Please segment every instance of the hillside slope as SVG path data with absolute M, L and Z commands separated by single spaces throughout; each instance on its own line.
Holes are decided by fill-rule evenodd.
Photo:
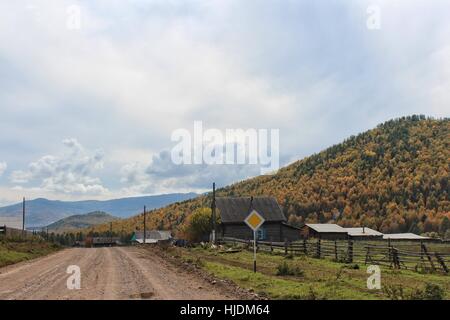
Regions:
M 383 232 L 414 232 L 418 233 L 434 231 L 444 233 L 450 226 L 449 175 L 450 151 L 450 119 L 427 119 L 423 116 L 412 116 L 389 121 L 380 125 L 373 129 L 348 139 L 319 153 L 306 158 L 279 170 L 276 175 L 256 177 L 218 190 L 219 196 L 271 195 L 277 198 L 290 222 L 298 226 L 306 222 L 335 223 L 345 226 L 358 226 L 362 225 L 375 228 Z M 205 195 L 195 199 L 172 205 L 151 212 L 149 219 L 151 227 L 175 229 L 197 207 L 211 205 Z M 142 226 L 142 216 L 137 216 L 122 221 L 122 226 L 130 231 Z M 100 226 L 95 230 L 102 231 L 106 226 Z
M 61 232 L 75 230 L 84 228 L 93 227 L 93 226 L 118 220 L 119 218 L 113 216 L 107 213 L 99 211 L 95 211 L 97 212 L 93 212 L 81 215 L 73 215 L 62 219 L 47 226 L 50 232 Z

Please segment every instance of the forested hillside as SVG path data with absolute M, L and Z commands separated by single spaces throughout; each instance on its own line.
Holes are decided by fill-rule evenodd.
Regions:
M 95 211 L 97 212 L 93 212 L 81 215 L 73 215 L 63 219 L 57 221 L 47 226 L 47 229 L 51 232 L 61 233 L 67 231 L 76 230 L 82 228 L 86 228 L 97 225 L 119 220 L 120 219 L 107 213 L 99 211 Z
M 290 222 L 296 225 L 301 225 L 306 222 L 337 223 L 343 226 L 369 226 L 384 232 L 412 232 L 419 233 L 435 231 L 444 234 L 450 227 L 449 175 L 450 153 L 450 119 L 427 119 L 423 116 L 412 116 L 386 122 L 373 129 L 348 139 L 319 153 L 306 158 L 279 170 L 276 175 L 256 177 L 218 190 L 218 195 L 224 196 L 269 195 L 277 198 Z M 176 229 L 196 207 L 211 205 L 206 196 L 197 198 L 152 211 L 149 215 L 149 222 L 152 228 Z M 129 231 L 142 227 L 142 217 L 138 216 L 121 221 L 117 227 Z M 100 232 L 105 226 L 96 229 Z

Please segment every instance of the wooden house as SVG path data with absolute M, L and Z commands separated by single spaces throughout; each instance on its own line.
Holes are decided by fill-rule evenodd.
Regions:
M 294 241 L 300 239 L 300 229 L 288 224 L 287 220 L 275 198 L 269 197 L 218 197 L 216 200 L 216 207 L 220 216 L 221 222 L 218 236 L 242 239 L 253 239 L 253 232 L 244 222 L 249 213 L 253 210 L 257 211 L 265 220 L 264 224 L 260 227 L 257 233 L 257 239 L 261 241 L 271 241 L 275 242 Z

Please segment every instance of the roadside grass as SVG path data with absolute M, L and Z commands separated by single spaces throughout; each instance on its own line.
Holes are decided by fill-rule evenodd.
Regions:
M 422 290 L 428 284 L 434 284 L 443 289 L 446 299 L 450 299 L 450 276 L 438 274 L 421 274 L 416 272 L 404 270 L 394 270 L 381 266 L 381 290 L 367 290 L 367 278 L 371 275 L 367 273 L 367 267 L 363 264 L 344 264 L 325 259 L 317 259 L 303 256 L 287 257 L 278 254 L 258 253 L 257 260 L 257 274 L 253 273 L 253 256 L 251 252 L 245 250 L 238 252 L 226 252 L 198 247 L 190 249 L 174 248 L 172 253 L 189 262 L 194 262 L 202 268 L 219 278 L 231 280 L 240 286 L 272 299 L 365 299 L 393 299 L 392 295 L 388 294 L 394 288 L 401 288 L 405 298 L 411 295 L 418 290 Z M 295 271 L 280 273 L 280 268 Z
M 23 261 L 33 259 L 42 256 L 47 255 L 60 249 L 58 245 L 44 241 L 44 240 L 36 238 L 24 239 L 26 240 L 10 239 L 0 238 L 0 267 L 2 267 L 13 264 Z

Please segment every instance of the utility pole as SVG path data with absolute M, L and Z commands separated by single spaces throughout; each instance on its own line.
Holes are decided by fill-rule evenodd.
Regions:
M 112 246 L 112 222 L 110 222 L 110 246 Z
M 23 216 L 22 231 L 22 236 L 26 235 L 25 234 L 25 197 L 23 197 Z
M 146 241 L 146 206 L 144 206 L 144 237 L 143 242 L 145 245 Z
M 215 181 L 213 184 L 213 196 L 211 208 L 212 212 L 212 243 L 215 244 L 216 242 L 216 212 L 215 193 Z

